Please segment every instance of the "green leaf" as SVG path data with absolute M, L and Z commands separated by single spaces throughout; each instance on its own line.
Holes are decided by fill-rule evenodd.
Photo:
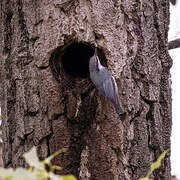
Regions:
M 12 177 L 14 173 L 13 169 L 11 168 L 6 169 L 2 168 L 0 168 L 0 177 L 1 179 L 10 180 Z
M 77 180 L 74 176 L 70 175 L 66 175 L 68 176 L 63 176 L 63 180 Z
M 61 149 L 50 156 L 42 161 L 43 164 L 50 164 L 50 161 L 56 156 L 61 153 L 63 153 L 67 151 L 67 148 L 62 148 L 64 149 Z
M 50 180 L 63 180 L 62 176 L 56 175 L 51 172 L 50 171 L 49 176 Z
M 157 160 L 158 161 L 156 161 L 153 163 L 152 163 L 150 172 L 152 173 L 153 171 L 161 166 L 162 158 L 163 160 L 165 156 L 169 150 L 165 150 L 159 157 Z
M 59 166 L 53 165 L 51 167 L 52 172 L 55 170 L 61 171 L 63 168 Z
M 151 168 L 147 174 L 146 177 L 138 179 L 141 180 L 152 180 L 150 179 L 149 178 L 149 177 L 153 171 L 161 166 L 162 159 L 163 159 L 169 150 L 165 150 L 153 164 L 152 162 Z
M 24 157 L 26 162 L 32 167 L 34 167 L 40 169 L 44 169 L 44 165 L 40 162 L 38 156 L 37 157 L 37 152 L 35 147 L 34 147 L 28 152 L 24 153 L 23 157 Z
M 26 169 L 21 168 L 17 168 L 15 171 L 13 176 L 11 180 L 35 180 L 35 174 L 26 170 Z
M 35 169 L 34 171 L 33 169 L 33 173 L 34 173 L 36 177 L 35 180 L 44 180 L 48 179 L 48 174 L 46 170 L 39 170 Z

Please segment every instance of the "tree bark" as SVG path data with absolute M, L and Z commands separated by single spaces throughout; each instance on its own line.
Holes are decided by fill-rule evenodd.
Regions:
M 171 122 L 171 96 L 170 69 L 172 61 L 168 53 L 168 43 L 167 39 L 169 20 L 169 2 L 164 0 L 160 1 L 155 0 L 147 1 L 123 0 L 104 0 L 100 1 L 92 0 L 66 0 L 62 1 L 56 0 L 52 1 L 44 0 L 2 0 L 1 5 L 1 23 L 0 28 L 2 41 L 0 41 L 1 65 L 0 71 L 3 126 L 3 159 L 5 167 L 14 167 L 26 165 L 21 155 L 33 146 L 37 146 L 41 160 L 54 152 L 64 147 L 68 148 L 67 152 L 59 155 L 52 162 L 63 167 L 61 174 L 71 173 L 82 180 L 110 180 L 134 180 L 146 175 L 153 161 L 165 150 L 170 148 Z M 88 60 L 93 52 L 93 48 L 97 45 L 101 63 L 106 65 L 116 79 L 119 89 L 120 100 L 123 108 L 126 113 L 122 118 L 117 115 L 111 103 L 106 100 L 94 87 L 89 77 L 88 66 Z M 160 169 L 153 173 L 152 178 L 156 180 L 170 180 L 170 157 L 166 156 Z M 86 61 L 78 61 L 82 54 Z
M 178 48 L 180 47 L 180 38 L 173 40 L 169 42 L 168 47 L 169 50 L 173 49 Z

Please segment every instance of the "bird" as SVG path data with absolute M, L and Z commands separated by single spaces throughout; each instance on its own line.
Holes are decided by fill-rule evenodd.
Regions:
M 113 105 L 117 114 L 120 115 L 124 113 L 120 105 L 119 97 L 118 92 L 118 88 L 115 79 L 111 74 L 106 67 L 102 66 L 99 60 L 97 53 L 97 48 L 95 48 L 95 50 L 94 55 L 90 58 L 89 62 L 89 66 L 90 78 L 93 83 L 103 96 L 107 98 Z

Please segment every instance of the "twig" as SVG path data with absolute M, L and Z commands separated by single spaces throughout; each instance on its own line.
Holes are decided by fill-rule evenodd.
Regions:
M 169 49 L 174 49 L 180 47 L 180 38 L 177 39 L 172 41 L 171 40 L 168 44 L 168 49 L 171 50 Z

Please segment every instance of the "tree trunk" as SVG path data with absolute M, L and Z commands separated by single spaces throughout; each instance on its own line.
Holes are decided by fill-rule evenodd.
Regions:
M 171 102 L 170 69 L 172 61 L 168 53 L 168 45 L 167 38 L 169 19 L 169 2 L 164 0 L 160 1 L 156 0 L 145 1 L 127 0 L 103 0 L 99 1 L 93 0 L 56 0 L 52 1 L 44 0 L 1 0 L 1 8 L 0 43 L 1 62 L 0 75 L 2 92 L 1 93 L 3 125 L 3 159 L 5 167 L 25 166 L 22 154 L 30 149 L 34 145 L 38 147 L 39 157 L 43 159 L 52 153 L 64 147 L 68 148 L 67 152 L 59 155 L 52 162 L 63 167 L 61 174 L 71 173 L 82 180 L 135 180 L 146 175 L 152 162 L 165 150 L 170 148 L 171 122 Z M 94 51 L 94 46 L 98 46 L 98 53 L 101 63 L 106 65 L 118 82 L 120 100 L 125 114 L 120 117 L 116 114 L 112 104 L 105 99 L 94 87 L 89 77 L 88 62 Z M 156 180 L 170 180 L 170 157 L 166 156 L 160 169 L 153 173 L 152 178 Z

